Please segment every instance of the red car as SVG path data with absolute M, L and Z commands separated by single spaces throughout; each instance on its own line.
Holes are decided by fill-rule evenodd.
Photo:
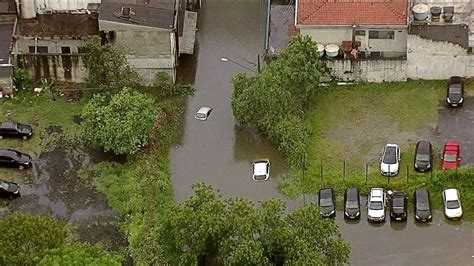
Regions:
M 442 160 L 442 169 L 444 170 L 448 170 L 454 168 L 459 167 L 461 162 L 460 151 L 459 143 L 456 141 L 449 141 L 445 144 L 444 148 Z

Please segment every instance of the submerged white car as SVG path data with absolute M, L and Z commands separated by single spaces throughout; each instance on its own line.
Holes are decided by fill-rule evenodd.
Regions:
M 456 189 L 447 189 L 442 192 L 444 208 L 444 212 L 446 217 L 452 219 L 457 219 L 462 217 L 463 213 L 461 204 L 458 190 Z
M 210 115 L 212 111 L 212 109 L 213 108 L 204 106 L 205 107 L 202 107 L 197 111 L 195 115 L 195 119 L 203 121 L 206 121 Z
M 269 178 L 270 164 L 269 160 L 265 159 L 263 160 L 254 161 L 252 165 L 253 171 L 253 177 L 252 175 L 253 180 L 258 181 L 264 181 L 268 179 Z
M 368 203 L 368 221 L 373 222 L 381 222 L 385 221 L 385 212 L 386 200 L 386 196 L 383 189 L 381 188 L 372 188 L 369 196 Z
M 394 176 L 398 175 L 399 171 L 400 153 L 400 149 L 398 145 L 396 144 L 387 144 L 384 149 L 383 152 L 381 159 L 380 170 L 381 174 L 385 176 Z

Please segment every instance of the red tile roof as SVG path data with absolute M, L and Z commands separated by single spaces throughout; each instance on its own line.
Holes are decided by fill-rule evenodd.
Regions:
M 408 0 L 298 0 L 297 21 L 297 25 L 407 25 L 407 16 Z

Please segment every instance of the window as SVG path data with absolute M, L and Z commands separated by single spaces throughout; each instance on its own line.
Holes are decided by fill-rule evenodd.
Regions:
M 70 54 L 71 52 L 71 48 L 69 47 L 63 47 L 65 46 L 61 47 L 61 53 L 64 54 Z
M 29 53 L 35 53 L 35 48 L 36 47 L 32 46 L 27 47 L 29 48 Z
M 394 39 L 394 31 L 369 31 L 369 39 Z
M 83 54 L 87 53 L 87 48 L 84 46 L 79 46 L 78 49 L 78 53 Z
M 365 36 L 366 35 L 366 31 L 364 30 L 355 30 L 355 35 L 358 36 Z
M 34 53 L 43 54 L 48 53 L 48 47 L 46 46 L 36 46 L 36 52 L 35 50 L 35 46 L 31 46 L 27 47 L 29 48 L 29 53 L 33 53 L 34 55 Z

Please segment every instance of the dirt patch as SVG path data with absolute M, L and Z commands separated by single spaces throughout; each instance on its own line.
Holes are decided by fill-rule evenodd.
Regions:
M 80 100 L 84 94 L 82 84 L 75 83 L 59 82 L 55 82 L 54 85 L 54 90 L 55 94 L 66 99 L 68 101 L 75 102 Z

